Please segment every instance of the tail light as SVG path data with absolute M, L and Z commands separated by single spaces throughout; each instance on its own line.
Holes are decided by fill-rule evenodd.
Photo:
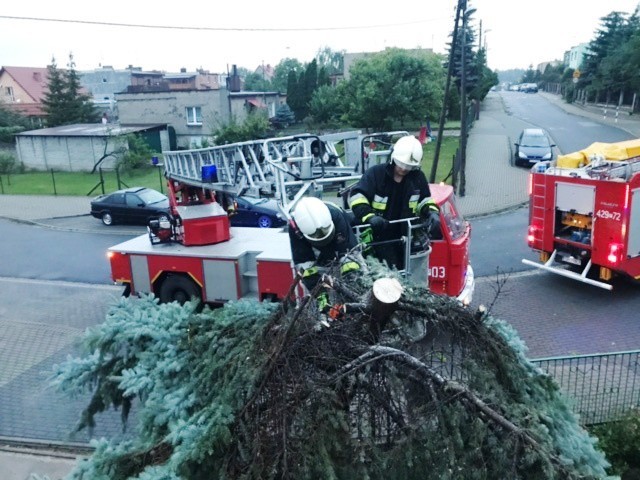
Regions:
M 623 248 L 623 245 L 619 243 L 610 243 L 609 246 L 607 258 L 608 262 L 612 264 L 616 264 L 620 262 Z
M 538 239 L 537 235 L 539 230 L 537 226 L 533 225 L 529 225 L 528 229 L 527 240 L 528 244 L 531 245 Z

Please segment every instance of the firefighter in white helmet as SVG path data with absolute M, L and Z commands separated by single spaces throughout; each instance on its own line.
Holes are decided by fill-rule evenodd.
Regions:
M 292 222 L 289 228 L 289 235 L 293 261 L 296 268 L 302 275 L 302 282 L 309 292 L 314 289 L 320 280 L 321 274 L 324 269 L 333 265 L 338 266 L 341 275 L 350 274 L 360 271 L 364 263 L 362 257 L 354 250 L 358 243 L 352 228 L 352 222 L 347 213 L 337 206 L 314 197 L 303 197 L 296 204 L 291 212 Z M 318 308 L 327 314 L 331 307 L 328 295 L 325 290 L 318 297 Z
M 378 243 L 399 240 L 404 233 L 403 224 L 389 224 L 390 221 L 418 216 L 429 225 L 429 231 L 433 234 L 440 230 L 438 206 L 432 198 L 427 179 L 421 168 L 423 152 L 422 145 L 416 137 L 409 135 L 399 138 L 392 149 L 389 163 L 370 166 L 350 193 L 349 203 L 357 221 L 372 228 L 363 230 L 362 239 L 365 243 L 370 242 Z M 404 268 L 404 245 L 398 241 L 375 246 L 372 251 L 381 261 L 385 261 L 389 267 Z

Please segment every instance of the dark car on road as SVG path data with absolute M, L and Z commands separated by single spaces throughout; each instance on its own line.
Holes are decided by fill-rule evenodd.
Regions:
M 140 225 L 147 225 L 150 219 L 168 220 L 170 216 L 170 208 L 167 196 L 155 190 L 142 187 L 136 187 L 116 191 L 112 193 L 98 196 L 91 203 L 91 215 L 96 218 L 101 219 L 105 225 L 111 225 L 117 223 L 124 223 Z M 239 196 L 231 198 L 235 206 L 235 213 L 230 216 L 230 225 L 235 226 L 268 228 L 285 226 L 287 222 L 279 210 L 277 201 L 270 199 Z
M 552 144 L 544 130 L 537 128 L 527 128 L 522 131 L 515 145 L 515 151 L 514 162 L 516 166 L 529 166 L 541 161 L 553 160 L 553 148 L 556 144 Z
M 272 199 L 239 196 L 234 199 L 236 207 L 236 213 L 230 217 L 230 222 L 233 226 L 256 227 L 265 228 L 282 227 L 287 223 L 285 218 L 279 210 L 277 202 Z
M 169 219 L 170 211 L 168 198 L 158 191 L 143 187 L 133 187 L 98 196 L 91 201 L 91 215 L 96 218 L 101 219 L 104 224 L 108 226 L 117 223 L 125 223 L 141 225 L 146 225 L 151 218 Z

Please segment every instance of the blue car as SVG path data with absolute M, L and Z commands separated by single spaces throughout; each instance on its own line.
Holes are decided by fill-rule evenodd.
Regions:
M 230 217 L 230 222 L 232 226 L 252 227 L 267 228 L 282 227 L 286 225 L 287 221 L 278 208 L 278 203 L 272 199 L 239 196 L 234 199 L 236 207 L 236 213 Z

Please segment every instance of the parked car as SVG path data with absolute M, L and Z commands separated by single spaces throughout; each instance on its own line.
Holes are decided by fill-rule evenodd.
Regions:
M 101 219 L 105 225 L 111 225 L 115 223 L 127 223 L 141 225 L 147 225 L 149 220 L 153 218 L 161 220 L 169 219 L 170 215 L 169 201 L 167 196 L 153 189 L 142 187 L 134 187 L 113 192 L 109 194 L 101 195 L 91 201 L 91 215 L 96 218 Z M 230 216 L 230 225 L 235 226 L 268 228 L 285 226 L 287 221 L 280 211 L 277 202 L 271 199 L 238 196 L 231 199 L 235 205 L 235 213 Z
M 519 90 L 526 93 L 536 93 L 538 92 L 538 88 L 537 84 L 533 83 L 526 83 L 521 85 Z
M 151 218 L 157 218 L 161 220 L 169 218 L 170 210 L 168 198 L 163 194 L 155 190 L 144 187 L 133 187 L 98 196 L 91 201 L 91 216 L 102 220 L 103 224 L 109 226 L 115 223 L 128 223 L 142 225 L 146 225 Z
M 278 203 L 272 199 L 239 196 L 234 199 L 236 207 L 236 213 L 230 217 L 230 222 L 232 226 L 256 227 L 265 228 L 281 227 L 286 225 L 287 221 L 278 208 Z
M 514 162 L 516 166 L 528 166 L 540 161 L 553 160 L 553 149 L 556 145 L 552 144 L 544 130 L 537 128 L 527 128 L 522 131 L 515 145 L 515 155 Z

